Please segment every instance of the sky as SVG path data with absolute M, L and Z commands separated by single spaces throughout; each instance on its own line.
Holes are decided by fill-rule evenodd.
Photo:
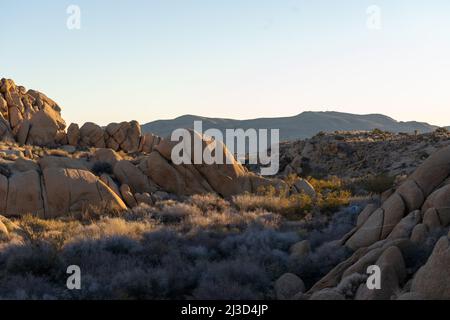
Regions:
M 361 114 L 382 113 L 401 121 L 416 120 L 439 125 L 450 125 L 450 1 L 446 0 L 211 0 L 58 0 L 0 0 L 0 77 L 12 78 L 19 84 L 42 91 L 58 102 L 68 123 L 92 121 L 102 125 L 112 122 L 137 120 L 141 123 L 189 114 L 240 119 L 297 115 L 304 111 L 337 111 Z M 80 29 L 69 29 L 66 22 L 74 15 L 66 11 L 71 4 L 80 8 Z

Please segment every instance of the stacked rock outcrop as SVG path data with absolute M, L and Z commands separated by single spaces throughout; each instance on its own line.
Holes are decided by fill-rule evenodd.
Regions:
M 407 178 L 390 197 L 383 202 L 380 207 L 370 204 L 360 214 L 355 228 L 333 245 L 349 248 L 353 253 L 350 257 L 336 266 L 305 293 L 301 291 L 294 294 L 289 298 L 314 299 L 319 296 L 328 299 L 342 299 L 375 300 L 398 299 L 402 300 L 419 299 L 450 299 L 450 232 L 450 147 L 445 147 L 432 155 Z M 424 249 L 437 234 L 440 238 L 426 262 L 414 275 L 406 266 L 407 259 L 420 259 L 412 254 L 424 255 Z M 372 291 L 366 284 L 368 266 L 376 266 L 380 268 L 381 288 Z
M 0 84 L 0 139 L 4 141 L 16 141 L 23 146 L 27 144 L 48 147 L 53 147 L 61 145 L 69 145 L 81 147 L 109 148 L 115 151 L 123 151 L 127 153 L 142 152 L 150 153 L 161 139 L 151 134 L 142 134 L 139 123 L 135 121 L 109 124 L 105 129 L 89 121 L 80 127 L 76 124 L 71 124 L 66 130 L 66 124 L 61 115 L 61 109 L 57 103 L 42 93 L 34 90 L 27 90 L 22 86 L 17 86 L 11 79 L 1 79 Z
M 81 128 L 76 124 L 71 124 L 67 131 L 67 140 L 69 145 L 83 147 L 108 148 L 117 151 L 123 151 L 127 153 L 145 152 L 149 154 L 162 138 L 149 134 L 142 135 L 141 128 L 137 121 L 130 121 L 132 122 L 112 123 L 103 128 L 94 123 L 88 122 L 84 124 Z
M 93 148 L 88 151 L 53 149 L 49 153 L 44 149 L 28 146 L 22 147 L 14 146 L 0 146 L 0 214 L 7 216 L 18 216 L 28 214 L 34 214 L 48 219 L 82 212 L 90 206 L 98 208 L 109 208 L 117 210 L 124 210 L 128 207 L 133 207 L 141 203 L 152 204 L 158 193 L 165 192 L 178 196 L 185 196 L 204 193 L 214 193 L 227 197 L 244 192 L 254 192 L 261 186 L 273 185 L 280 188 L 284 185 L 281 180 L 269 180 L 249 172 L 235 160 L 230 164 L 218 165 L 173 165 L 166 152 L 155 150 L 148 154 L 142 154 L 137 158 L 128 156 L 123 150 L 119 153 L 107 148 Z M 159 149 L 167 148 L 170 156 L 170 148 L 165 140 L 161 140 L 163 145 Z M 221 145 L 223 152 L 228 153 L 225 146 Z
M 52 100 L 42 93 L 32 90 L 27 90 L 21 86 L 16 86 L 12 80 L 6 79 L 1 79 L 0 84 L 0 134 L 3 140 L 11 140 L 15 139 L 21 144 L 29 144 L 47 146 L 54 146 L 60 144 L 65 144 L 66 140 L 65 129 L 66 125 L 60 114 L 61 110 L 57 103 Z
M 365 222 L 358 228 L 354 232 L 345 243 L 353 249 L 358 249 L 362 247 L 370 245 L 379 240 L 386 239 L 405 216 L 409 215 L 417 210 L 421 210 L 424 223 L 429 225 L 426 227 L 447 227 L 450 223 L 450 186 L 446 180 L 450 175 L 450 147 L 447 147 L 434 154 L 423 163 L 380 207 L 367 216 Z
M 282 187 L 282 180 L 270 180 L 248 172 L 234 157 L 222 143 L 217 146 L 216 151 L 224 155 L 227 164 L 186 164 L 176 165 L 172 163 L 171 154 L 174 143 L 148 133 L 142 134 L 139 123 L 135 121 L 110 124 L 103 128 L 89 121 L 80 127 L 76 124 L 71 124 L 65 132 L 66 125 L 61 116 L 61 110 L 57 103 L 39 92 L 15 85 L 12 80 L 2 79 L 0 90 L 0 138 L 4 143 L 0 148 L 0 215 L 13 216 L 32 214 L 46 218 L 52 218 L 81 212 L 89 207 L 105 208 L 106 205 L 115 210 L 123 210 L 143 203 L 152 204 L 158 193 L 167 192 L 179 196 L 186 196 L 201 193 L 214 193 L 227 197 L 244 192 L 256 191 L 260 186 L 271 185 Z M 203 149 L 211 147 L 213 140 L 191 131 L 191 139 L 200 139 Z M 49 148 L 59 148 L 51 154 L 45 154 Z M 194 163 L 193 154 L 190 162 Z M 37 146 L 45 147 L 37 150 Z

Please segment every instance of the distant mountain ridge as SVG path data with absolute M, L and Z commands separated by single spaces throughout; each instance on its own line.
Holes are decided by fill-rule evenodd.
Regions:
M 192 115 L 186 115 L 170 120 L 159 120 L 142 125 L 143 132 L 149 132 L 164 137 L 170 136 L 175 129 L 182 128 L 193 128 L 194 121 L 203 121 L 203 131 L 211 128 L 215 128 L 220 130 L 240 128 L 246 130 L 250 128 L 259 129 L 280 129 L 280 141 L 289 141 L 309 138 L 320 132 L 348 131 L 359 130 L 368 130 L 378 129 L 397 133 L 399 132 L 412 133 L 416 131 L 423 133 L 430 132 L 435 130 L 439 127 L 427 123 L 412 121 L 405 122 L 397 121 L 387 116 L 380 114 L 375 114 L 361 115 L 329 111 L 325 112 L 312 112 L 308 111 L 292 117 L 268 118 L 262 118 L 246 120 L 239 120 L 219 118 L 210 118 Z

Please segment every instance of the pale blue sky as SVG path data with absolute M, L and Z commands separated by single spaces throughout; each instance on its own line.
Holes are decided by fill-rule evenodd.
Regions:
M 135 119 L 142 123 L 189 113 L 215 117 L 246 118 L 294 115 L 307 110 L 332 110 L 356 113 L 383 113 L 400 120 L 419 120 L 441 125 L 450 125 L 450 1 L 446 0 L 225 0 L 134 0 L 112 1 L 0 0 L 0 77 L 14 78 L 17 83 L 40 90 L 59 102 L 67 122 L 95 121 L 100 124 Z M 382 28 L 379 32 L 366 28 L 368 5 L 378 5 L 382 11 Z M 66 29 L 67 8 L 71 3 L 81 7 L 81 30 Z

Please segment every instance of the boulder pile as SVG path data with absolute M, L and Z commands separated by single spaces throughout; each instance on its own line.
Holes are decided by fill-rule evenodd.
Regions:
M 290 292 L 289 299 L 314 299 L 318 296 L 327 299 L 343 299 L 374 300 L 398 299 L 402 300 L 419 299 L 450 299 L 450 159 L 450 147 L 445 147 L 434 154 L 425 161 L 379 206 L 369 204 L 360 214 L 355 228 L 334 244 L 340 247 L 345 247 L 353 253 L 350 257 L 336 266 L 325 276 L 306 291 Z M 374 265 L 379 266 L 381 273 L 381 289 L 372 290 L 367 287 L 367 268 Z M 411 263 L 427 256 L 424 249 L 431 244 L 432 253 L 418 271 Z M 277 284 L 277 291 L 282 292 L 292 287 L 280 288 L 281 279 Z M 436 236 L 440 240 L 434 245 L 433 240 Z
M 108 209 L 121 210 L 136 206 L 142 203 L 151 204 L 163 194 L 163 198 L 173 196 L 181 197 L 195 194 L 212 193 L 227 197 L 244 192 L 253 192 L 262 186 L 273 185 L 280 188 L 284 186 L 282 180 L 269 180 L 249 172 L 237 161 L 227 165 L 174 165 L 164 152 L 155 150 L 148 154 L 141 154 L 137 157 L 132 157 L 123 152 L 118 153 L 108 148 L 92 148 L 87 151 L 82 151 L 65 146 L 58 149 L 44 149 L 33 146 L 19 146 L 15 144 L 1 144 L 0 149 L 0 213 L 8 217 L 32 214 L 45 218 L 53 218 L 82 212 L 92 207 L 102 210 Z M 222 144 L 223 152 L 228 152 Z M 163 139 L 161 144 L 167 144 Z
M 123 151 L 127 153 L 144 152 L 150 153 L 161 139 L 151 134 L 142 134 L 139 123 L 135 121 L 109 124 L 105 129 L 89 121 L 80 128 L 77 124 L 71 124 L 66 130 L 66 124 L 61 115 L 61 109 L 57 103 L 42 93 L 34 90 L 27 90 L 22 86 L 17 86 L 11 79 L 0 79 L 0 138 L 4 141 L 15 141 L 21 145 L 31 145 L 47 147 L 54 147 L 64 145 L 79 147 L 109 148 L 115 151 Z
M 65 130 L 66 125 L 60 114 L 61 110 L 57 103 L 52 100 L 42 93 L 32 90 L 27 90 L 22 86 L 16 86 L 12 80 L 6 79 L 0 79 L 0 134 L 3 140 L 12 140 L 16 139 L 21 144 L 30 144 L 46 146 L 54 146 L 60 144 L 64 144 L 66 139 Z
M 156 199 L 173 196 L 185 196 L 202 193 L 214 193 L 226 197 L 245 192 L 253 192 L 262 186 L 273 185 L 279 188 L 283 187 L 282 180 L 269 180 L 251 173 L 238 162 L 234 158 L 223 144 L 218 144 L 216 150 L 223 154 L 228 164 L 200 165 L 183 164 L 177 165 L 173 164 L 171 158 L 173 143 L 151 134 L 142 134 L 139 123 L 135 121 L 110 124 L 104 128 L 90 122 L 86 123 L 80 127 L 76 124 L 71 124 L 65 131 L 66 125 L 61 116 L 61 110 L 57 103 L 41 93 L 18 86 L 12 80 L 2 79 L 0 89 L 0 149 L 0 215 L 13 216 L 32 214 L 45 218 L 52 218 L 79 213 L 94 207 L 100 210 L 110 209 L 121 210 L 144 203 L 151 204 Z M 195 132 L 191 132 L 192 138 L 200 139 L 203 149 L 210 147 L 214 141 Z M 193 154 L 190 161 L 194 163 Z

